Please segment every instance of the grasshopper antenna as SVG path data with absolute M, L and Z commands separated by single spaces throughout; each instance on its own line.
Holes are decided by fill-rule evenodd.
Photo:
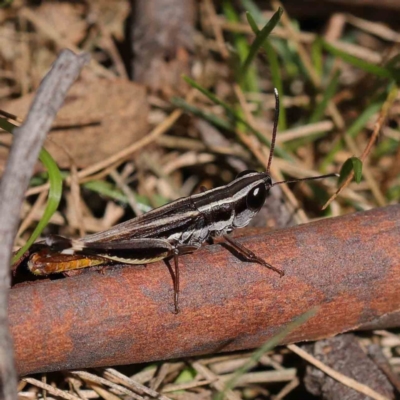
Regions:
M 331 173 L 331 174 L 322 175 L 318 176 L 302 178 L 299 179 L 287 180 L 276 182 L 271 185 L 271 187 L 278 185 L 280 185 L 286 183 L 293 183 L 303 181 L 316 180 L 331 177 L 339 177 L 340 175 L 335 173 Z
M 275 108 L 274 123 L 272 137 L 269 156 L 266 173 L 269 174 L 271 164 L 274 153 L 274 150 L 276 138 L 279 119 L 280 103 L 279 98 L 279 94 L 277 88 L 274 88 L 275 102 Z
M 274 153 L 275 144 L 276 140 L 278 124 L 279 120 L 280 105 L 279 94 L 277 88 L 274 88 L 275 102 L 275 108 L 274 123 L 271 143 L 270 148 L 270 152 L 267 167 L 266 173 L 269 174 L 271 164 Z M 282 184 L 287 183 L 291 183 L 298 182 L 302 181 L 315 180 L 331 177 L 339 177 L 339 175 L 335 173 L 331 173 L 333 174 L 328 174 L 319 176 L 303 178 L 290 180 L 286 180 L 273 183 L 271 187 Z

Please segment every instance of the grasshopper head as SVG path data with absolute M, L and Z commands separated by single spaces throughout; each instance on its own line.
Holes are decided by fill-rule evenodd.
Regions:
M 248 170 L 240 173 L 232 183 L 231 188 L 232 197 L 234 201 L 234 211 L 233 228 L 238 228 L 246 226 L 256 214 L 257 214 L 264 204 L 270 188 L 272 187 L 272 181 L 270 175 L 264 172 L 260 172 Z

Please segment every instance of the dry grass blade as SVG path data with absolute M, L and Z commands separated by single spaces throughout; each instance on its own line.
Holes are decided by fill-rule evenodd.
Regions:
M 381 23 L 372 22 L 349 14 L 346 17 L 347 21 L 357 27 L 384 39 L 390 41 L 400 43 L 400 34 L 394 30 L 393 30 Z
M 214 5 L 212 1 L 210 0 L 205 0 L 204 2 L 204 6 L 206 9 L 209 15 L 209 20 L 211 24 L 213 31 L 215 37 L 220 51 L 221 56 L 225 59 L 229 59 L 229 53 L 225 43 L 222 31 L 222 29 L 218 21 Z
M 89 381 L 94 383 L 99 384 L 110 387 L 111 388 L 121 393 L 132 397 L 135 399 L 139 400 L 143 400 L 143 397 L 126 388 L 123 386 L 114 383 L 110 381 L 109 380 L 87 372 L 85 371 L 74 371 L 70 373 L 80 378 L 85 381 Z
M 139 207 L 136 200 L 132 190 L 124 181 L 124 180 L 118 172 L 115 169 L 110 172 L 110 175 L 112 178 L 121 189 L 126 196 L 129 204 L 132 209 L 135 213 L 135 215 L 139 216 L 143 214 Z
M 261 383 L 282 382 L 291 381 L 295 378 L 297 371 L 295 368 L 289 368 L 281 370 L 277 371 L 272 371 L 252 372 L 246 373 L 239 378 L 236 383 L 236 386 L 243 386 L 249 383 Z M 229 381 L 234 375 L 233 373 L 231 374 L 225 374 L 219 377 L 225 382 Z
M 163 392 L 165 393 L 183 390 L 193 389 L 199 387 L 211 384 L 214 380 L 193 380 L 193 381 L 185 383 L 179 384 L 168 384 L 163 388 Z
M 211 381 L 211 386 L 212 386 L 219 392 L 220 392 L 224 391 L 225 387 L 225 385 L 218 375 L 214 374 L 210 369 L 203 365 L 198 362 L 194 362 L 191 364 L 194 369 L 205 378 Z M 228 400 L 240 400 L 240 397 L 235 393 L 233 391 L 229 389 L 224 392 L 225 396 Z
M 164 362 L 158 370 L 156 375 L 154 379 L 151 383 L 151 386 L 153 390 L 157 390 L 162 384 L 170 372 L 175 371 L 180 368 L 180 366 L 173 363 L 168 362 Z
M 334 127 L 334 123 L 328 120 L 318 122 L 309 124 L 280 132 L 276 140 L 279 143 L 283 143 L 292 140 L 309 136 L 309 135 L 325 133 L 331 131 Z
M 67 400 L 81 400 L 80 397 L 75 396 L 65 391 L 56 388 L 51 385 L 45 383 L 33 378 L 23 378 L 23 381 L 42 389 L 54 396 L 63 398 Z
M 285 398 L 288 394 L 298 386 L 300 382 L 298 378 L 296 377 L 290 382 L 282 388 L 282 389 L 274 398 L 274 400 L 281 400 Z
M 88 381 L 86 381 L 87 385 L 93 390 L 93 392 L 98 395 L 95 397 L 99 397 L 105 400 L 121 400 L 121 397 L 116 395 L 105 389 L 104 388 L 104 387 L 99 384 Z M 145 400 L 144 398 L 140 397 L 140 400 Z
M 165 400 L 170 400 L 169 398 L 146 386 L 132 379 L 127 377 L 116 370 L 112 368 L 107 368 L 105 371 L 105 375 L 112 379 L 116 380 L 122 384 L 132 389 L 148 395 L 156 399 Z

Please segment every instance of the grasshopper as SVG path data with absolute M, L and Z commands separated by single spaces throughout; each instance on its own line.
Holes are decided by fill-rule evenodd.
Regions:
M 279 116 L 279 96 L 275 88 L 276 105 L 273 131 L 267 170 L 263 172 L 248 170 L 242 172 L 229 184 L 176 200 L 143 215 L 119 224 L 110 229 L 75 240 L 54 236 L 48 237 L 46 243 L 52 251 L 47 249 L 31 255 L 28 262 L 28 268 L 34 275 L 45 275 L 107 264 L 111 262 L 127 264 L 146 264 L 165 259 L 174 259 L 174 301 L 175 313 L 179 313 L 179 256 L 193 252 L 201 247 L 203 243 L 221 235 L 247 261 L 257 263 L 283 276 L 283 270 L 274 267 L 229 236 L 233 230 L 247 226 L 262 207 L 271 188 L 284 183 L 325 178 L 338 175 L 333 174 L 273 183 L 269 171 L 273 156 Z

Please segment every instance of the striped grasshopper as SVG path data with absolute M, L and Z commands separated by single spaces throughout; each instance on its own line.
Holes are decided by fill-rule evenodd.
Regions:
M 247 226 L 252 219 L 261 209 L 271 188 L 284 183 L 325 178 L 338 175 L 333 174 L 273 183 L 269 172 L 274 152 L 279 114 L 279 97 L 275 88 L 276 107 L 270 152 L 266 172 L 242 171 L 230 184 L 179 199 L 140 216 L 119 224 L 108 230 L 87 236 L 77 240 L 72 240 L 58 236 L 49 236 L 46 241 L 48 248 L 31 255 L 28 262 L 28 268 L 34 275 L 46 275 L 113 263 L 134 264 L 145 264 L 169 258 L 174 259 L 174 301 L 175 313 L 179 312 L 179 256 L 196 251 L 206 241 L 221 236 L 247 261 L 257 263 L 283 276 L 283 270 L 274 267 L 229 236 L 233 230 Z

